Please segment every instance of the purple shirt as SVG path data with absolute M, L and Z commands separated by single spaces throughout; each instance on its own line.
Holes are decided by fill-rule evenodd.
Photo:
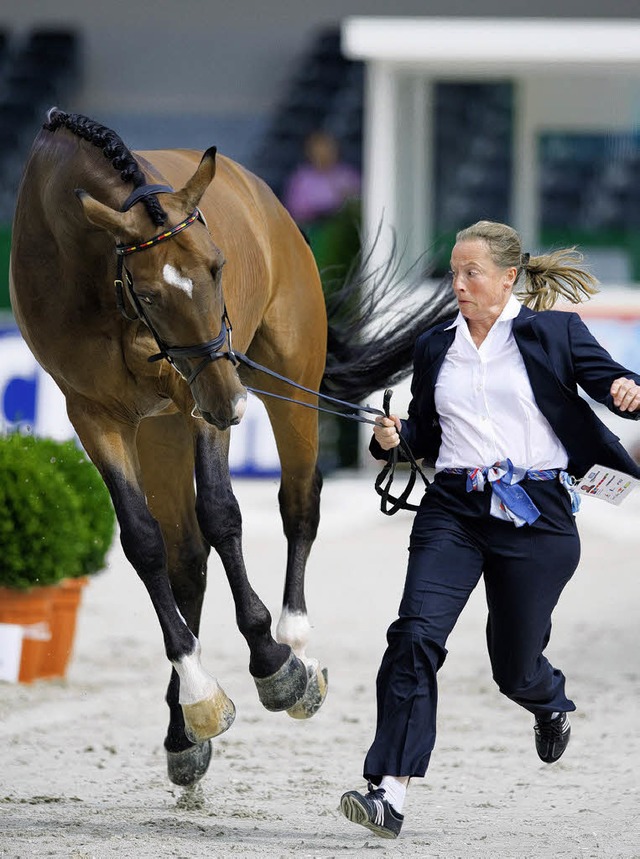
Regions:
M 284 194 L 284 204 L 296 222 L 305 222 L 332 215 L 339 210 L 345 200 L 359 194 L 361 184 L 360 175 L 356 168 L 346 164 L 337 164 L 325 170 L 320 170 L 311 165 L 302 165 L 295 170 L 288 181 Z

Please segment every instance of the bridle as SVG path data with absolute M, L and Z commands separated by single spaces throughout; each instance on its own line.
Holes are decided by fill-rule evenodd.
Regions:
M 124 264 L 124 257 L 132 254 L 141 252 L 173 237 L 199 220 L 207 226 L 202 214 L 197 207 L 187 218 L 169 229 L 137 244 L 132 245 L 116 244 L 117 274 L 114 281 L 117 306 L 124 318 L 130 321 L 141 320 L 150 330 L 160 351 L 148 358 L 149 363 L 166 359 L 186 381 L 190 385 L 203 369 L 210 363 L 222 358 L 228 358 L 237 366 L 241 363 L 251 369 L 257 370 L 310 394 L 344 408 L 350 408 L 350 412 L 336 411 L 268 391 L 243 385 L 249 391 L 362 423 L 373 424 L 377 422 L 357 414 L 361 412 L 379 416 L 389 415 L 392 390 L 385 391 L 383 410 L 347 402 L 308 388 L 254 361 L 242 353 L 233 351 L 231 338 L 232 326 L 224 303 L 220 333 L 212 340 L 192 346 L 169 346 L 163 341 L 145 312 L 144 306 L 134 291 L 132 276 Z M 399 457 L 398 447 L 392 450 L 387 464 L 379 474 L 375 482 L 375 489 L 381 497 L 380 510 L 387 515 L 392 515 L 399 509 L 418 510 L 417 506 L 408 501 L 418 473 L 428 488 L 429 482 L 404 439 L 400 436 L 400 448 L 411 469 L 409 480 L 405 489 L 398 497 L 391 495 L 391 487 Z M 173 192 L 172 186 L 148 184 L 136 188 L 123 204 L 122 211 L 126 211 L 143 197 L 162 192 Z M 199 358 L 203 359 L 189 376 L 184 376 L 175 364 L 175 360 L 181 358 Z M 135 316 L 128 315 L 124 302 L 124 283 L 136 312 Z M 221 350 L 225 342 L 229 342 L 227 350 Z
M 189 386 L 208 364 L 221 358 L 227 358 L 237 366 L 238 362 L 231 343 L 232 326 L 224 303 L 219 334 L 212 340 L 199 344 L 187 346 L 176 346 L 165 344 L 149 318 L 143 304 L 135 293 L 132 276 L 124 263 L 124 257 L 149 249 L 175 236 L 196 222 L 206 223 L 200 211 L 197 207 L 193 212 L 178 224 L 146 240 L 130 245 L 116 244 L 117 266 L 116 277 L 114 281 L 117 308 L 127 321 L 142 320 L 155 339 L 159 352 L 149 357 L 147 361 L 152 362 L 166 359 L 186 381 Z M 173 187 L 166 185 L 144 185 L 135 189 L 122 206 L 123 212 L 144 197 L 161 192 L 173 192 Z M 184 376 L 174 362 L 181 358 L 203 358 L 189 376 Z M 137 314 L 131 316 L 127 311 L 124 299 L 124 286 Z M 223 350 L 224 343 L 228 343 L 228 348 Z

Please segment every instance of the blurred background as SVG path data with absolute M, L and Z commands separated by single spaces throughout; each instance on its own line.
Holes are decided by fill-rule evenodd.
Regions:
M 40 433 L 63 438 L 71 433 L 58 392 L 35 364 L 12 324 L 8 295 L 8 267 L 14 199 L 25 160 L 48 106 L 83 113 L 114 129 L 131 149 L 180 147 L 202 149 L 212 145 L 263 177 L 310 237 L 326 290 L 343 277 L 360 244 L 380 232 L 377 251 L 382 259 L 394 236 L 409 261 L 426 252 L 436 276 L 445 272 L 455 231 L 480 218 L 507 221 L 519 229 L 529 252 L 577 243 L 602 283 L 602 293 L 580 311 L 599 340 L 625 365 L 640 371 L 640 7 L 637 0 L 609 0 L 605 8 L 596 0 L 537 1 L 534 18 L 524 0 L 329 1 L 273 0 L 269 3 L 144 0 L 98 4 L 66 0 L 51 4 L 34 0 L 0 11 L 0 423 L 5 427 L 27 425 Z M 279 465 L 261 410 L 254 406 L 233 436 L 232 463 L 237 474 L 273 474 Z M 329 421 L 323 425 L 323 465 L 326 471 L 367 466 L 358 432 Z M 640 458 L 640 433 L 633 422 L 616 420 L 615 429 L 634 454 Z M 395 409 L 401 412 L 408 392 L 399 390 Z

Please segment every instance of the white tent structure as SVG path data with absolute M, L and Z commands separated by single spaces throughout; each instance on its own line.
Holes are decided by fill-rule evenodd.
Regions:
M 534 249 L 538 236 L 539 212 L 538 139 L 541 132 L 631 132 L 640 126 L 640 20 L 612 20 L 354 17 L 345 19 L 342 30 L 343 50 L 348 58 L 366 62 L 364 185 L 364 230 L 372 236 L 381 222 L 395 229 L 401 242 L 413 256 L 423 251 L 434 237 L 432 104 L 434 82 L 510 80 L 516 87 L 513 139 L 511 221 L 521 232 L 524 243 Z

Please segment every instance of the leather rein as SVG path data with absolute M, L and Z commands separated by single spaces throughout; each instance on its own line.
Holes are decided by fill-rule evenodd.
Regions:
M 241 363 L 252 369 L 260 371 L 297 389 L 350 411 L 338 411 L 244 385 L 249 392 L 278 399 L 354 421 L 375 425 L 377 421 L 361 416 L 358 412 L 388 417 L 392 390 L 388 388 L 384 393 L 383 410 L 351 403 L 308 388 L 254 361 L 244 354 L 232 348 L 232 326 L 224 303 L 220 331 L 214 339 L 192 346 L 169 346 L 161 339 L 134 290 L 133 279 L 124 262 L 126 256 L 141 252 L 175 236 L 196 222 L 207 223 L 198 207 L 184 220 L 167 230 L 137 244 L 116 244 L 117 268 L 114 284 L 118 309 L 127 321 L 141 320 L 148 327 L 160 351 L 146 359 L 151 363 L 164 359 L 170 363 L 189 385 L 209 363 L 224 358 L 231 360 L 235 366 Z M 407 502 L 419 473 L 427 489 L 430 483 L 406 442 L 400 435 L 400 445 L 389 452 L 389 458 L 375 481 L 375 490 L 381 497 L 380 511 L 391 516 L 399 509 L 417 510 L 418 506 Z M 399 457 L 400 449 L 411 468 L 407 485 L 398 498 L 391 495 L 390 490 Z M 135 189 L 122 206 L 122 212 L 126 211 L 142 198 L 159 193 L 172 193 L 172 186 L 148 184 Z M 184 376 L 174 363 L 179 358 L 203 358 L 189 376 Z M 124 300 L 124 286 L 137 314 L 131 317 L 127 311 Z M 222 350 L 226 342 L 228 349 Z

